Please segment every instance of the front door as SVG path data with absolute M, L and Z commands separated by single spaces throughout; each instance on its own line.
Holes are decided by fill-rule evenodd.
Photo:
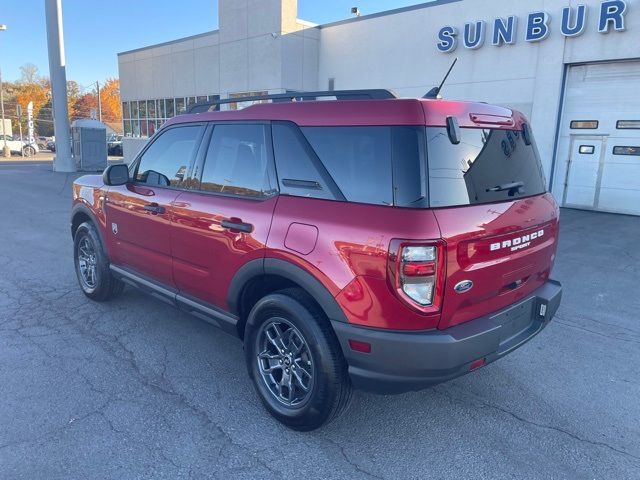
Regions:
M 564 206 L 591 209 L 597 205 L 597 199 L 601 174 L 601 161 L 603 146 L 605 142 L 604 137 L 576 136 L 572 139 L 564 196 Z
M 123 186 L 111 187 L 108 192 L 106 206 L 107 230 L 110 256 L 113 264 L 130 270 L 168 286 L 173 287 L 171 251 L 171 225 L 172 203 L 178 196 L 186 174 L 192 164 L 205 127 L 200 124 L 170 127 L 155 137 L 134 163 L 132 182 Z
M 191 297 L 224 310 L 228 310 L 227 297 L 229 284 L 239 269 L 249 261 L 264 258 L 267 239 L 277 199 L 274 188 L 276 184 L 272 156 L 270 129 L 268 124 L 233 124 L 215 124 L 205 155 L 200 155 L 194 173 L 195 188 L 181 193 L 174 203 L 172 236 L 174 269 L 173 274 L 177 288 L 183 296 Z

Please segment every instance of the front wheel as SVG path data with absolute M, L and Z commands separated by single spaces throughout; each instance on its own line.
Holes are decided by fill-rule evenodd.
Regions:
M 88 221 L 79 226 L 74 236 L 74 257 L 76 274 L 80 285 L 85 295 L 93 300 L 100 301 L 106 301 L 116 297 L 124 290 L 124 284 L 113 276 L 109 268 L 109 263 L 98 233 L 94 225 Z
M 288 289 L 266 296 L 257 303 L 249 314 L 244 341 L 247 366 L 251 378 L 264 406 L 275 418 L 292 429 L 303 431 L 313 430 L 338 417 L 348 406 L 352 390 L 347 371 L 347 367 L 338 342 L 327 318 L 314 302 L 299 289 Z
M 27 146 L 23 148 L 23 155 L 26 157 L 31 157 L 35 155 L 35 149 L 31 146 Z

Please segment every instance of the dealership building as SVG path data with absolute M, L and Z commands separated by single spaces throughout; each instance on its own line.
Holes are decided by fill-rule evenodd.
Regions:
M 640 215 L 640 0 L 533 0 L 527 1 L 487 0 L 441 0 L 369 15 L 356 16 L 321 26 L 297 17 L 297 0 L 219 0 L 219 29 L 118 54 L 124 116 L 125 152 L 128 161 L 164 121 L 198 101 L 270 93 L 327 90 L 386 88 L 403 97 L 420 97 L 440 82 L 455 57 L 459 59 L 442 93 L 447 98 L 487 102 L 519 110 L 530 119 L 551 189 L 560 204 L 568 207 Z

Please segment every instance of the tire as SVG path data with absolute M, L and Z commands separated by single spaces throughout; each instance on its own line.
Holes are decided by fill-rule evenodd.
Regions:
M 23 155 L 27 157 L 31 157 L 35 155 L 35 149 L 31 146 L 25 146 L 23 149 Z
M 76 274 L 81 288 L 86 296 L 93 300 L 101 302 L 110 300 L 118 296 L 124 290 L 124 283 L 114 277 L 109 268 L 109 262 L 96 228 L 91 222 L 84 222 L 77 229 L 74 236 L 74 259 Z
M 314 430 L 335 419 L 346 410 L 350 402 L 352 391 L 346 364 L 336 337 L 326 316 L 312 300 L 300 289 L 287 289 L 265 296 L 252 309 L 247 320 L 244 343 L 245 355 L 249 375 L 263 404 L 269 413 L 289 428 L 300 431 Z M 280 346 L 280 353 L 276 353 L 276 345 Z

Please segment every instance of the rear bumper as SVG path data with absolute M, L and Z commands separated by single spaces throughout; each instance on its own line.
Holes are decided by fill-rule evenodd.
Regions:
M 332 322 L 349 366 L 349 373 L 353 384 L 356 388 L 376 393 L 390 394 L 418 390 L 455 378 L 469 372 L 472 362 L 484 358 L 487 364 L 500 358 L 527 342 L 547 325 L 558 309 L 562 293 L 561 283 L 550 279 L 532 294 L 500 311 L 447 329 L 422 332 L 394 332 L 363 328 L 340 322 Z M 370 343 L 372 348 L 368 354 L 350 350 L 349 339 Z

